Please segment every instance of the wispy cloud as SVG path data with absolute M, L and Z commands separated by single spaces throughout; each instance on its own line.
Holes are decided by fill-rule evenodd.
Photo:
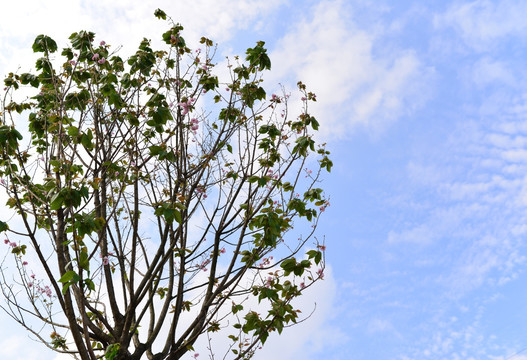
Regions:
M 368 130 L 376 132 L 385 130 L 388 125 L 421 105 L 425 98 L 424 83 L 434 74 L 431 69 L 424 66 L 416 53 L 410 49 L 395 49 L 393 53 L 380 55 L 375 49 L 383 46 L 384 29 L 377 27 L 365 29 L 358 26 L 353 17 L 353 5 L 343 1 L 321 1 L 312 10 L 310 14 L 292 26 L 292 31 L 283 36 L 272 53 L 272 58 L 276 60 L 274 70 L 277 79 L 287 78 L 292 82 L 302 80 L 323 100 L 323 104 L 315 106 L 315 111 L 324 124 L 323 132 L 336 137 L 346 137 L 358 126 L 363 126 Z
M 523 1 L 506 0 L 502 1 L 477 0 L 471 1 L 456 2 L 450 6 L 446 12 L 436 17 L 435 22 L 436 26 L 441 27 L 451 27 L 460 34 L 466 45 L 475 50 L 484 52 L 495 49 L 503 40 L 510 40 L 511 37 L 524 37 L 527 32 L 527 24 L 523 15 L 527 12 L 527 4 Z

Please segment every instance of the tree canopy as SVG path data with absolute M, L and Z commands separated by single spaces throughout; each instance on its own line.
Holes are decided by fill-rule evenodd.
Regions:
M 228 341 L 221 354 L 211 345 L 211 355 L 220 358 L 249 359 L 271 333 L 298 322 L 301 314 L 292 301 L 324 276 L 324 243 L 314 236 L 319 217 L 329 204 L 320 185 L 321 174 L 333 166 L 324 144 L 317 144 L 313 135 L 320 125 L 307 109 L 317 98 L 299 81 L 300 107 L 289 109 L 289 93 L 268 94 L 264 88 L 262 75 L 272 67 L 263 40 L 247 50 L 244 57 L 233 57 L 222 63 L 214 63 L 215 43 L 203 37 L 197 50 L 187 46 L 181 25 L 174 22 L 160 9 L 154 14 L 170 26 L 162 35 L 164 49 L 154 50 L 150 40 L 143 38 L 136 53 L 124 60 L 103 41 L 96 42 L 94 32 L 80 31 L 69 36 L 70 46 L 59 51 L 57 43 L 47 35 L 36 36 L 32 50 L 39 55 L 33 73 L 11 73 L 6 77 L 0 122 L 0 178 L 12 215 L 3 214 L 0 224 L 10 256 L 2 260 L 0 285 L 5 301 L 2 308 L 49 348 L 82 359 L 177 359 L 194 350 L 197 339 L 207 337 L 212 345 L 219 336 Z M 220 79 L 214 72 L 217 66 L 227 66 L 228 78 Z M 17 100 L 18 92 L 36 89 L 27 99 Z

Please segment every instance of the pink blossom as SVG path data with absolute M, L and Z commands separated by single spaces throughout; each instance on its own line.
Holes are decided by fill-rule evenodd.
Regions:
M 199 357 L 199 353 L 195 353 L 193 356 L 194 358 L 198 358 Z
M 24 266 L 28 265 L 28 263 L 29 262 L 25 261 L 21 264 Z
M 4 242 L 5 244 L 9 244 L 11 242 L 7 239 L 5 239 Z
M 195 132 L 199 127 L 199 120 L 195 118 L 194 118 L 192 119 L 191 120 L 191 129 Z
M 324 274 L 323 269 L 319 269 L 318 271 L 317 269 L 317 275 L 318 275 L 320 279 L 324 279 Z
M 69 63 L 74 66 L 78 63 L 74 60 L 70 60 Z
M 101 41 L 100 44 L 100 46 L 102 46 L 106 45 L 105 41 Z
M 97 53 L 96 53 L 92 56 L 92 60 L 96 60 L 99 59 L 100 55 Z
M 195 100 L 194 98 L 190 98 L 187 102 L 181 102 L 177 104 L 181 107 L 182 107 L 182 115 L 186 115 L 192 108 L 192 106 Z
M 12 247 L 16 247 L 17 246 L 16 242 L 12 242 L 8 244 Z
M 301 100 L 303 101 L 307 100 L 306 97 L 302 97 Z
M 206 259 L 206 260 L 202 262 L 202 264 L 198 267 L 205 272 L 208 270 L 206 267 L 210 262 L 210 259 Z
M 326 246 L 324 245 L 319 245 L 318 248 L 322 251 L 324 252 L 326 250 Z
M 102 262 L 104 266 L 108 265 L 109 263 L 109 261 L 108 256 L 104 256 L 102 259 Z
M 31 282 L 30 283 L 29 281 L 28 286 L 30 289 L 33 285 L 33 283 Z
M 226 251 L 225 247 L 224 249 L 223 247 L 220 251 L 221 254 L 224 254 Z
M 300 283 L 300 288 L 303 289 L 305 288 L 305 283 L 303 282 Z
M 104 57 L 99 60 L 98 61 L 99 64 L 103 64 L 107 61 L 106 60 Z
M 35 279 L 36 275 L 35 277 L 35 274 L 31 274 L 30 277 L 33 279 Z

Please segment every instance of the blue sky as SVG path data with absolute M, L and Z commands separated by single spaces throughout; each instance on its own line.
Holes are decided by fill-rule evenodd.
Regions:
M 274 67 L 266 83 L 282 83 L 292 91 L 297 80 L 302 80 L 319 96 L 314 112 L 321 125 L 321 134 L 332 151 L 335 167 L 323 184 L 332 201 L 319 229 L 327 244 L 328 273 L 325 281 L 302 301 L 307 308 L 318 307 L 310 320 L 272 340 L 256 358 L 358 360 L 468 359 L 527 360 L 527 246 L 527 71 L 524 65 L 527 54 L 527 1 L 382 1 L 258 0 L 134 1 L 117 0 L 95 2 L 81 1 L 20 1 L 0 4 L 0 73 L 29 69 L 33 59 L 30 49 L 33 38 L 45 32 L 63 46 L 71 32 L 89 28 L 108 43 L 124 45 L 124 52 L 133 50 L 143 36 L 156 39 L 163 29 L 151 13 L 159 6 L 185 26 L 188 39 L 205 35 L 219 42 L 219 56 L 242 52 L 258 40 L 266 41 Z M 4 315 L 0 313 L 0 358 L 18 359 L 37 358 L 51 360 L 56 358 L 33 342 Z

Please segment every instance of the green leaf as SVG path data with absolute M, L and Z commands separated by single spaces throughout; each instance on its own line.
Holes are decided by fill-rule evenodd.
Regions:
M 112 344 L 107 347 L 105 354 L 105 359 L 109 360 L 113 360 L 117 358 L 116 357 L 118 353 L 120 348 L 120 344 L 118 343 L 114 344 Z
M 40 82 L 37 76 L 28 73 L 24 73 L 20 75 L 21 82 L 24 86 L 25 85 L 29 84 L 34 87 L 38 87 Z
M 71 270 L 67 272 L 58 280 L 61 283 L 76 282 L 80 280 L 80 277 L 75 271 Z
M 69 37 L 70 41 L 71 39 L 72 47 L 77 50 L 82 50 L 80 51 L 85 52 L 89 50 L 90 46 L 93 41 L 95 37 L 95 33 L 93 32 L 81 31 L 79 33 L 75 32 Z M 83 56 L 86 60 L 87 54 L 81 54 L 80 58 L 81 60 Z
M 64 201 L 63 195 L 60 191 L 59 193 L 55 194 L 50 203 L 50 210 L 54 211 L 59 209 L 61 208 Z
M 75 137 L 79 134 L 79 130 L 78 128 L 74 126 L 69 126 L 71 127 L 68 127 L 67 131 L 69 136 Z
M 317 120 L 313 117 L 311 117 L 311 125 L 313 129 L 313 130 L 317 131 L 319 128 L 319 124 Z
M 266 69 L 271 69 L 271 62 L 266 52 L 267 50 L 263 47 L 266 43 L 263 41 L 258 41 L 256 47 L 247 49 L 246 53 L 247 55 L 246 59 L 250 64 L 250 65 L 254 67 L 258 67 L 259 71 Z
M 153 157 L 154 156 L 158 155 L 164 151 L 164 147 L 156 145 L 154 145 L 149 147 L 150 153 Z
M 295 270 L 296 266 L 296 260 L 293 256 L 293 258 L 284 260 L 280 265 L 280 266 L 284 271 L 286 276 L 290 274 L 289 273 Z
M 155 10 L 154 15 L 156 17 L 159 19 L 161 19 L 166 20 L 167 16 L 165 12 L 159 8 Z
M 243 310 L 243 306 L 240 304 L 233 304 L 232 307 L 232 313 L 235 314 L 240 311 Z
M 88 278 L 84 280 L 85 285 L 87 286 L 90 291 L 95 291 L 95 285 L 93 281 L 90 279 Z
M 89 260 L 88 253 L 86 248 L 83 248 L 79 255 L 78 264 L 79 262 L 79 267 L 80 267 L 85 270 L 89 271 Z
M 8 224 L 6 222 L 0 221 L 0 232 L 7 231 L 9 228 Z
M 56 51 L 57 51 L 57 45 L 55 41 L 49 37 L 41 34 L 36 37 L 33 44 L 32 48 L 34 52 L 48 52 L 52 53 Z

